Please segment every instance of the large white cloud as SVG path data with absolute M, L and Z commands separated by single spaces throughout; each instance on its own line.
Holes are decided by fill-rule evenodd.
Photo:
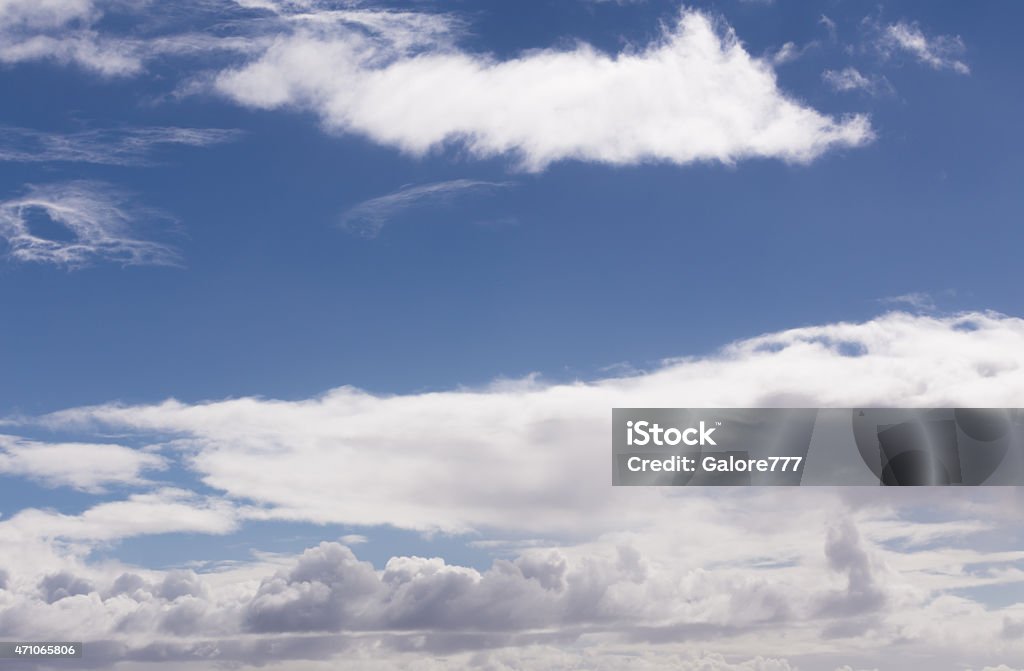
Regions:
M 235 498 L 260 504 L 251 514 L 274 518 L 368 525 L 386 524 L 418 530 L 458 531 L 500 529 L 532 533 L 562 532 L 644 520 L 643 501 L 652 506 L 663 495 L 646 489 L 611 489 L 608 445 L 612 407 L 877 406 L 1014 406 L 1024 394 L 1024 320 L 984 313 L 934 318 L 893 313 L 862 323 L 844 323 L 795 329 L 736 342 L 710 357 L 670 361 L 658 370 L 636 376 L 570 384 L 547 384 L 536 379 L 499 383 L 489 388 L 379 397 L 345 386 L 315 398 L 298 401 L 246 398 L 200 403 L 167 402 L 142 406 L 108 405 L 64 411 L 40 420 L 53 426 L 97 426 L 175 436 L 188 464 L 208 485 Z
M 281 36 L 257 59 L 218 75 L 215 88 L 236 101 L 257 108 L 299 107 L 314 110 L 330 130 L 359 134 L 416 155 L 449 144 L 459 144 L 475 156 L 514 155 L 525 169 L 539 170 L 556 161 L 574 159 L 620 164 L 660 161 L 682 164 L 710 160 L 730 163 L 743 158 L 768 157 L 804 163 L 835 147 L 857 146 L 872 139 L 870 124 L 862 115 L 837 121 L 798 102 L 780 90 L 770 63 L 749 56 L 732 31 L 701 12 L 686 10 L 658 42 L 609 55 L 583 43 L 570 50 L 538 50 L 505 60 L 459 50 L 443 38 L 427 44 L 410 43 L 408 23 L 356 21 L 358 12 L 339 17 L 327 12 L 318 22 L 303 21 L 290 33 Z
M 91 642 L 94 663 L 143 668 L 156 661 L 266 663 L 287 667 L 376 668 L 432 664 L 439 668 L 681 668 L 752 671 L 886 667 L 897 658 L 901 669 L 948 669 L 1022 664 L 1023 604 L 986 603 L 977 590 L 1012 590 L 1024 582 L 1024 554 L 1010 542 L 1021 505 L 1006 488 L 923 490 L 797 488 L 696 491 L 609 487 L 607 439 L 610 407 L 662 405 L 1012 405 L 1024 391 L 1024 320 L 986 313 L 924 318 L 895 312 L 872 320 L 796 329 L 737 342 L 709 357 L 675 360 L 648 374 L 576 384 L 502 383 L 483 389 L 381 397 L 346 388 L 304 402 L 245 398 L 207 403 L 78 408 L 24 422 L 83 432 L 110 430 L 172 438 L 166 457 L 177 455 L 221 495 L 158 488 L 74 513 L 26 509 L 0 523 L 0 632 L 7 638 L 79 636 Z M 182 531 L 227 535 L 249 520 L 267 517 L 434 530 L 477 530 L 481 545 L 508 550 L 487 569 L 456 565 L 441 558 L 398 556 L 377 568 L 330 539 L 296 556 L 264 555 L 204 572 L 162 571 L 90 560 L 94 548 L 132 536 Z M 693 657 L 694 645 L 717 652 Z

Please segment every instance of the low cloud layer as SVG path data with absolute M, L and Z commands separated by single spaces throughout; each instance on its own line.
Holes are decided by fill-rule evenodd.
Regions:
M 187 667 L 216 661 L 298 668 L 399 668 L 434 661 L 438 668 L 719 669 L 790 671 L 800 668 L 885 668 L 886 654 L 898 649 L 902 669 L 952 669 L 1024 663 L 1019 637 L 1007 636 L 1024 618 L 1023 605 L 985 601 L 984 590 L 1012 590 L 1024 582 L 1024 554 L 1007 542 L 1021 506 L 1012 489 L 745 489 L 731 492 L 609 487 L 607 449 L 610 407 L 657 405 L 1010 405 L 1024 393 L 1024 321 L 987 312 L 928 318 L 894 312 L 869 321 L 801 328 L 739 341 L 708 357 L 670 361 L 651 373 L 584 383 L 504 382 L 482 389 L 380 397 L 346 387 L 304 402 L 250 398 L 191 404 L 173 401 L 147 406 L 105 405 L 4 422 L 9 433 L 23 425 L 88 435 L 114 430 L 146 445 L 164 440 L 161 456 L 201 480 L 192 490 L 157 485 L 75 511 L 24 509 L 0 521 L 0 632 L 7 638 L 79 638 L 90 642 L 93 665 L 127 662 L 127 669 L 169 659 Z M 163 570 L 93 560 L 95 550 L 129 538 L 186 532 L 229 537 L 253 521 L 266 519 L 342 523 L 359 528 L 358 548 L 373 548 L 381 525 L 452 535 L 498 552 L 489 568 L 464 566 L 439 557 L 397 556 L 376 567 L 331 537 L 297 554 L 257 554 L 247 561 Z M 50 467 L 28 459 L 18 468 L 20 476 L 44 481 Z M 57 479 L 47 484 L 82 488 L 82 482 Z M 694 646 L 715 652 L 693 657 Z
M 386 524 L 414 530 L 457 532 L 494 528 L 534 533 L 565 532 L 614 520 L 643 519 L 644 510 L 628 503 L 649 499 L 650 492 L 609 490 L 608 441 L 612 407 L 883 406 L 1013 406 L 1024 394 L 1024 320 L 992 314 L 973 313 L 950 317 L 930 317 L 893 313 L 870 321 L 794 329 L 738 342 L 707 358 L 670 361 L 651 373 L 585 383 L 549 384 L 534 378 L 496 384 L 488 388 L 381 397 L 345 386 L 316 398 L 298 401 L 245 398 L 199 403 L 166 402 L 143 406 L 107 405 L 63 411 L 39 420 L 50 427 L 90 428 L 176 436 L 174 444 L 203 483 L 230 496 L 260 504 L 253 514 L 270 518 L 346 524 Z

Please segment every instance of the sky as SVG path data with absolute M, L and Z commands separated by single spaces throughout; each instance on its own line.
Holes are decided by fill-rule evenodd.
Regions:
M 610 487 L 607 452 L 612 407 L 1018 406 L 1024 392 L 1024 300 L 1019 290 L 1024 152 L 1018 3 L 863 2 L 588 0 L 508 3 L 350 0 L 0 0 L 0 640 L 83 640 L 86 657 L 54 668 L 185 669 L 680 669 L 696 671 L 1024 670 L 1024 497 L 1014 488 L 896 491 L 854 488 L 708 491 Z

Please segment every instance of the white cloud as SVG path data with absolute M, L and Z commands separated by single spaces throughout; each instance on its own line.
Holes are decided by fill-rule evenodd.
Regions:
M 179 257 L 171 246 L 137 237 L 136 229 L 167 219 L 166 215 L 134 205 L 124 195 L 102 183 L 80 181 L 30 187 L 24 196 L 0 202 L 0 254 L 14 261 L 52 264 L 70 269 L 77 269 L 99 261 L 113 262 L 125 265 L 176 265 Z M 33 227 L 32 217 L 43 217 L 50 224 L 65 231 L 67 235 L 56 237 L 44 235 Z
M 605 451 L 612 407 L 879 406 L 1013 406 L 1024 393 L 1024 320 L 982 313 L 939 318 L 893 313 L 861 324 L 845 323 L 796 329 L 737 342 L 711 357 L 672 361 L 649 373 L 588 383 L 546 384 L 532 378 L 489 388 L 379 397 L 346 386 L 309 400 L 285 401 L 246 398 L 191 404 L 170 400 L 157 405 L 133 406 L 108 405 L 67 410 L 39 420 L 60 427 L 97 425 L 135 432 L 178 435 L 189 465 L 210 487 L 266 506 L 256 513 L 271 518 L 368 525 L 385 524 L 420 530 L 462 531 L 495 528 L 530 533 L 552 533 L 604 527 L 609 519 L 642 523 L 646 511 L 637 501 L 659 502 L 661 495 L 650 490 L 608 489 L 609 467 Z
M 786 42 L 770 56 L 771 62 L 775 65 L 781 65 L 796 60 L 802 54 L 804 50 L 797 47 L 795 43 L 791 42 Z
M 31 129 L 0 125 L 0 161 L 21 162 L 49 162 L 58 161 L 137 166 L 150 164 L 150 155 L 157 147 L 173 145 L 200 147 L 231 141 L 239 136 L 239 131 L 227 129 L 166 127 L 151 127 L 112 129 L 97 129 L 67 133 L 44 132 Z
M 106 76 L 133 74 L 141 70 L 141 61 L 128 41 L 103 36 L 91 28 L 93 23 L 101 17 L 101 12 L 92 0 L 0 0 L 0 63 L 16 63 L 38 60 L 50 60 L 62 64 L 76 64 Z
M 50 28 L 63 26 L 73 21 L 91 20 L 96 12 L 92 0 L 0 0 L 0 26 L 6 27 L 15 26 L 26 26 L 40 28 Z
M 508 156 L 525 170 L 541 170 L 556 161 L 577 160 L 623 165 L 651 162 L 683 164 L 701 161 L 733 162 L 751 158 L 771 158 L 804 164 L 833 149 L 870 143 L 874 134 L 865 115 L 833 118 L 809 107 L 779 89 L 772 64 L 793 59 L 799 50 L 790 45 L 763 60 L 749 55 L 731 29 L 705 13 L 688 9 L 652 43 L 608 55 L 583 42 L 568 50 L 545 49 L 530 51 L 505 60 L 459 48 L 458 39 L 467 32 L 465 21 L 453 14 L 356 8 L 347 4 L 264 1 L 221 6 L 220 13 L 199 14 L 198 24 L 169 21 L 165 30 L 141 38 L 139 31 L 115 31 L 102 21 L 104 9 L 131 25 L 139 18 L 132 5 L 100 5 L 80 0 L 66 4 L 48 0 L 45 9 L 24 1 L 8 2 L 12 20 L 0 26 L 0 63 L 46 60 L 78 65 L 106 76 L 135 75 L 154 58 L 233 53 L 243 64 L 231 68 L 195 73 L 179 85 L 179 95 L 212 88 L 240 104 L 260 108 L 296 108 L 314 111 L 330 132 L 356 134 L 415 155 L 454 145 L 477 157 Z
M 910 292 L 908 293 L 887 297 L 879 300 L 880 302 L 892 305 L 904 305 L 915 310 L 924 311 L 931 311 L 936 309 L 936 304 L 934 299 L 928 292 Z
M 343 228 L 364 237 L 375 237 L 389 221 L 405 212 L 419 207 L 440 205 L 471 194 L 491 191 L 509 186 L 509 183 L 503 183 L 464 179 L 403 187 L 395 192 L 359 203 L 348 210 L 342 215 L 341 224 Z
M 346 387 L 304 402 L 246 398 L 205 403 L 77 408 L 29 421 L 66 430 L 116 429 L 171 440 L 183 467 L 197 472 L 220 496 L 163 488 L 97 504 L 77 514 L 27 508 L 0 522 L 0 632 L 9 638 L 75 633 L 91 642 L 91 658 L 131 669 L 159 660 L 185 664 L 231 663 L 329 668 L 400 668 L 429 658 L 439 668 L 693 669 L 697 671 L 789 671 L 796 668 L 885 668 L 895 660 L 907 671 L 949 669 L 1024 661 L 1024 645 L 1005 634 L 1024 619 L 1024 607 L 989 605 L 962 596 L 964 589 L 1022 584 L 1024 554 L 1012 544 L 1020 504 L 1006 488 L 838 488 L 687 490 L 609 487 L 607 450 L 608 411 L 613 406 L 686 405 L 1010 405 L 1024 393 L 1024 320 L 984 313 L 928 318 L 896 313 L 870 320 L 796 329 L 736 342 L 710 357 L 673 360 L 650 372 L 588 383 L 545 384 L 535 379 L 478 389 L 379 397 Z M 359 525 L 345 541 L 376 544 L 374 524 L 430 530 L 476 530 L 477 547 L 495 547 L 503 557 L 484 570 L 437 558 L 397 556 L 376 569 L 341 544 L 326 542 L 295 556 L 265 555 L 202 573 L 148 570 L 88 560 L 91 548 L 133 536 L 180 532 L 224 534 L 264 517 Z
M 878 47 L 886 55 L 899 51 L 908 53 L 921 63 L 935 69 L 950 69 L 961 74 L 969 74 L 970 68 L 959 58 L 965 50 L 963 40 L 958 36 L 926 36 L 917 24 L 901 21 L 884 27 L 879 38 Z
M 140 475 L 145 471 L 166 468 L 166 461 L 158 455 L 114 444 L 74 443 L 46 443 L 27 440 L 13 436 L 0 435 L 0 474 L 21 476 L 40 481 L 49 486 L 67 486 L 90 492 L 101 492 L 107 485 L 120 484 L 139 485 L 145 482 Z
M 93 31 L 83 30 L 57 36 L 41 34 L 21 35 L 0 32 L 0 63 L 15 64 L 28 61 L 49 60 L 64 65 L 75 64 L 105 76 L 120 76 L 134 74 L 142 71 L 141 60 L 128 43 L 105 39 Z
M 744 158 L 764 157 L 806 163 L 832 148 L 862 145 L 873 138 L 869 122 L 863 115 L 837 121 L 801 104 L 780 91 L 770 64 L 749 56 L 731 30 L 717 26 L 706 14 L 686 10 L 660 41 L 609 56 L 583 43 L 568 51 L 537 50 L 503 61 L 459 50 L 445 40 L 410 45 L 407 28 L 368 23 L 357 31 L 347 23 L 303 24 L 276 40 L 259 59 L 219 74 L 215 86 L 221 93 L 244 105 L 269 109 L 294 106 L 315 111 L 330 131 L 359 134 L 417 156 L 445 145 L 458 145 L 474 156 L 512 155 L 528 170 L 541 170 L 553 162 L 573 159 L 615 164 L 661 161 L 681 164 L 710 160 L 731 163 Z
M 174 488 L 162 488 L 150 492 L 133 494 L 126 499 L 100 503 L 79 514 L 69 515 L 50 510 L 25 509 L 0 522 L 0 543 L 16 544 L 40 538 L 90 543 L 113 541 L 136 536 L 185 532 L 215 534 L 229 533 L 237 527 L 238 516 L 235 506 L 221 499 L 200 496 L 188 491 Z
M 883 77 L 873 76 L 869 77 L 864 75 L 857 69 L 853 67 L 847 67 L 840 70 L 825 70 L 822 74 L 822 78 L 833 90 L 841 92 L 862 91 L 874 95 L 884 92 L 891 92 L 892 88 L 887 79 Z
M 187 31 L 141 37 L 131 30 L 113 30 L 101 25 L 108 11 L 122 22 L 138 23 L 140 9 L 146 8 L 148 18 L 159 21 L 162 9 L 173 15 L 177 3 L 121 2 L 96 2 L 92 0 L 0 0 L 0 63 L 13 64 L 34 61 L 48 61 L 63 65 L 74 65 L 105 77 L 121 77 L 137 75 L 144 71 L 147 62 L 158 56 L 177 55 L 181 56 L 217 52 L 248 52 L 269 38 L 254 34 L 221 34 L 217 31 Z M 202 2 L 184 4 L 192 11 L 191 18 L 201 14 Z M 223 14 L 220 19 L 235 19 Z

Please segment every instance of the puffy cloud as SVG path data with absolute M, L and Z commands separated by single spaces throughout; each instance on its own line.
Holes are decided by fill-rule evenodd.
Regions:
M 608 55 L 583 42 L 570 50 L 538 49 L 503 60 L 461 49 L 458 40 L 466 31 L 464 21 L 451 14 L 348 7 L 331 3 L 253 2 L 219 5 L 217 13 L 198 2 L 192 22 L 167 17 L 165 30 L 142 38 L 139 31 L 116 29 L 100 19 L 111 10 L 125 26 L 139 23 L 129 4 L 99 6 L 85 0 L 33 2 L 6 0 L 7 21 L 0 24 L 0 63 L 46 60 L 78 65 L 108 77 L 138 74 L 151 59 L 232 53 L 242 63 L 226 68 L 223 60 L 207 61 L 208 72 L 192 73 L 178 93 L 212 89 L 243 105 L 266 109 L 287 107 L 313 110 L 331 132 L 356 134 L 418 156 L 444 146 L 459 146 L 476 157 L 510 156 L 524 169 L 537 171 L 556 161 L 578 160 L 620 165 L 653 162 L 684 164 L 699 161 L 735 162 L 753 157 L 805 163 L 832 149 L 859 146 L 872 140 L 873 132 L 866 116 L 830 118 L 781 91 L 772 66 L 799 53 L 791 44 L 765 60 L 750 56 L 731 29 L 707 14 L 688 9 L 652 43 Z
M 158 455 L 114 444 L 64 443 L 47 443 L 25 440 L 14 436 L 0 435 L 0 473 L 20 476 L 39 481 L 49 486 L 67 486 L 90 492 L 101 492 L 105 486 L 113 484 L 142 484 L 141 472 L 165 468 L 167 462 Z
M 670 668 L 766 670 L 880 666 L 898 645 L 907 670 L 948 668 L 966 649 L 988 664 L 1022 662 L 1024 649 L 1008 632 L 1024 618 L 1020 605 L 990 605 L 962 596 L 966 589 L 1019 583 L 1022 554 L 1004 541 L 1019 522 L 1012 493 L 1000 488 L 942 490 L 822 489 L 707 491 L 609 487 L 607 467 L 608 410 L 613 406 L 686 405 L 1008 405 L 1023 392 L 1024 321 L 995 314 L 925 317 L 895 313 L 857 324 L 834 324 L 773 333 L 735 343 L 709 357 L 669 361 L 653 372 L 586 383 L 505 382 L 483 389 L 379 397 L 346 388 L 309 401 L 239 399 L 207 403 L 77 408 L 38 419 L 40 425 L 85 431 L 109 428 L 172 439 L 178 455 L 225 498 L 165 489 L 98 504 L 76 515 L 26 509 L 0 523 L 0 568 L 8 572 L 7 589 L 0 591 L 0 630 L 6 637 L 79 635 L 89 641 L 97 664 L 121 662 L 131 668 L 164 659 L 187 664 L 235 663 L 317 668 L 318 659 L 340 668 L 402 667 L 434 659 L 438 668 Z M 339 543 L 325 542 L 296 556 L 264 556 L 202 572 L 151 570 L 89 560 L 89 549 L 135 535 L 173 532 L 229 533 L 245 520 L 270 517 L 356 524 L 373 545 L 375 523 L 425 530 L 476 530 L 480 541 L 528 537 L 485 569 L 456 565 L 442 558 L 396 556 L 376 568 Z M 695 644 L 722 653 L 688 657 Z M 987 538 L 985 549 L 972 550 L 971 538 Z
M 45 602 L 51 604 L 62 599 L 78 595 L 85 595 L 94 591 L 94 587 L 89 581 L 79 578 L 68 572 L 64 571 L 53 575 L 47 576 L 41 581 L 39 587 Z
M 132 204 L 125 195 L 105 184 L 94 182 L 79 181 L 29 187 L 26 195 L 0 202 L 0 253 L 14 261 L 52 264 L 69 269 L 77 269 L 99 261 L 113 262 L 125 265 L 177 265 L 178 253 L 168 245 L 138 237 L 134 229 L 167 219 L 167 215 Z M 48 236 L 33 227 L 33 217 L 41 217 L 66 235 Z
M 616 534 L 584 544 L 530 549 L 509 560 L 497 558 L 487 571 L 452 565 L 439 558 L 395 556 L 378 570 L 338 543 L 326 542 L 274 564 L 232 565 L 210 572 L 136 570 L 69 559 L 59 569 L 24 564 L 15 570 L 14 592 L 0 592 L 0 632 L 7 636 L 59 636 L 70 631 L 88 639 L 93 663 L 161 661 L 253 664 L 324 659 L 343 665 L 366 654 L 378 662 L 404 662 L 410 655 L 439 660 L 441 668 L 625 668 L 768 671 L 808 668 L 798 660 L 818 658 L 809 668 L 835 668 L 842 656 L 882 657 L 897 643 L 922 664 L 911 669 L 957 668 L 936 663 L 973 645 L 1017 660 L 1024 652 L 1018 643 L 1000 638 L 1000 612 L 932 590 L 907 600 L 907 588 L 929 571 L 907 571 L 871 578 L 861 575 L 867 553 L 951 560 L 962 537 L 932 548 L 896 550 L 881 544 L 878 534 L 887 514 L 884 507 L 846 519 L 821 537 L 836 509 L 835 492 L 809 492 L 816 502 L 792 527 L 778 526 L 762 539 L 749 538 L 741 515 L 734 512 L 707 525 L 680 523 L 699 514 L 683 498 L 674 508 L 677 527 L 663 527 L 658 535 Z M 834 595 L 826 580 L 833 571 L 849 574 L 851 594 L 868 584 L 895 596 L 888 611 L 877 614 L 870 634 L 829 632 L 835 622 L 862 617 L 866 611 L 820 613 L 820 604 Z M 711 544 L 716 560 L 651 546 L 667 533 L 684 548 Z M 757 507 L 777 521 L 787 505 L 781 496 L 765 496 Z M 960 627 L 954 608 L 971 616 L 968 647 L 952 633 Z M 688 656 L 695 645 L 715 645 L 727 655 Z M 831 667 L 821 661 L 821 629 L 831 637 Z M 765 593 L 774 589 L 773 600 L 786 606 L 764 609 Z M 764 656 L 749 660 L 752 650 Z
M 461 145 L 474 156 L 513 155 L 526 170 L 541 170 L 552 162 L 573 159 L 620 165 L 656 161 L 682 164 L 710 160 L 731 163 L 744 158 L 766 157 L 806 163 L 832 148 L 865 144 L 873 138 L 869 122 L 862 115 L 837 121 L 791 99 L 780 90 L 770 65 L 749 55 L 732 32 L 698 11 L 685 11 L 660 40 L 645 47 L 608 56 L 583 43 L 570 51 L 538 50 L 503 61 L 457 49 L 447 40 L 411 44 L 407 27 L 366 22 L 356 30 L 351 20 L 299 24 L 292 33 L 278 38 L 257 60 L 219 74 L 215 88 L 235 101 L 257 108 L 299 107 L 315 111 L 329 130 L 357 134 L 416 155 L 450 144 Z

